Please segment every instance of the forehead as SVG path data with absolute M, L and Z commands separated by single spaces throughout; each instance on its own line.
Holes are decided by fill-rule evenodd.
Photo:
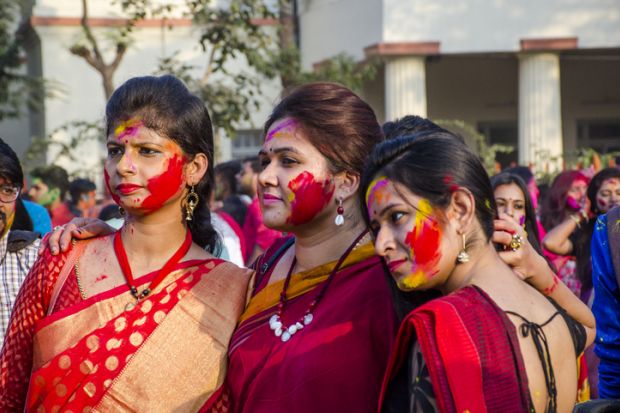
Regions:
M 115 130 L 115 132 L 110 134 L 107 138 L 107 143 L 136 144 L 153 143 L 171 149 L 180 149 L 180 146 L 173 140 L 156 131 L 145 126 L 141 123 L 131 124 L 134 126 L 126 126 L 130 124 L 126 122 L 124 127 L 119 126 Z
M 312 143 L 307 137 L 300 124 L 295 120 L 291 118 L 285 118 L 275 122 L 269 129 L 265 137 L 265 140 L 262 146 L 262 153 L 268 154 L 279 149 L 288 148 L 298 152 L 303 156 L 319 160 L 320 159 L 322 163 L 328 161 Z
M 612 177 L 614 178 L 610 178 L 603 181 L 601 185 L 601 189 L 604 188 L 615 187 L 620 185 L 620 178 L 616 177 Z
M 416 207 L 422 198 L 409 191 L 405 186 L 390 180 L 384 176 L 378 176 L 372 181 L 367 190 L 366 195 L 367 207 L 371 216 L 381 213 L 383 209 L 392 206 L 398 206 L 407 205 L 412 207 Z
M 520 188 L 514 183 L 506 184 L 497 186 L 494 191 L 495 198 L 502 198 L 507 199 L 520 200 L 524 201 L 524 195 Z

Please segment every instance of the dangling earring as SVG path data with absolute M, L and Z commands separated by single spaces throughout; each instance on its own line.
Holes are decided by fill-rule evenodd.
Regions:
M 199 201 L 199 196 L 194 190 L 194 185 L 192 185 L 189 192 L 185 198 L 186 221 L 192 221 L 193 217 L 193 213 Z
M 119 205 L 119 210 L 118 208 L 119 214 L 122 216 L 120 217 L 124 217 L 126 214 L 125 210 L 120 206 Z
M 337 215 L 335 218 L 335 222 L 334 220 L 335 225 L 339 226 L 343 225 L 344 221 L 344 213 L 343 202 L 342 198 L 338 198 L 338 202 Z
M 469 262 L 470 258 L 469 254 L 466 251 L 466 238 L 465 234 L 462 234 L 462 250 L 458 253 L 457 258 L 457 262 L 460 263 L 465 263 Z

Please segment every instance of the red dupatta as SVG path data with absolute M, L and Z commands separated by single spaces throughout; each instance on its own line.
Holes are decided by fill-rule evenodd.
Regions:
M 531 405 L 527 378 L 514 326 L 499 307 L 478 287 L 466 287 L 453 294 L 431 301 L 410 313 L 403 322 L 398 333 L 397 340 L 383 383 L 379 406 L 381 410 L 389 381 L 394 377 L 405 361 L 414 339 L 418 341 L 428 368 L 439 410 L 444 413 L 461 412 L 483 413 L 488 412 L 531 412 Z

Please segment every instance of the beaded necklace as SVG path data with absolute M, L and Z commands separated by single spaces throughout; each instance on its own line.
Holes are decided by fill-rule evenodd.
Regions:
M 366 234 L 369 230 L 364 230 L 350 245 L 341 256 L 326 280 L 322 288 L 301 317 L 294 323 L 288 326 L 284 326 L 282 322 L 282 316 L 287 303 L 286 293 L 292 276 L 293 270 L 297 262 L 296 256 L 293 258 L 292 263 L 288 271 L 280 297 L 278 307 L 278 311 L 269 320 L 269 325 L 275 336 L 280 338 L 282 342 L 287 342 L 296 333 L 312 322 L 314 317 L 313 313 L 316 308 L 328 289 L 331 282 L 345 260 L 358 243 Z

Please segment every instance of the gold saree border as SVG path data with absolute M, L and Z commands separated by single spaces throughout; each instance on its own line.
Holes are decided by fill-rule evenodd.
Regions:
M 299 296 L 311 290 L 317 285 L 326 280 L 338 261 L 335 260 L 312 269 L 292 275 L 290 283 L 286 293 L 288 299 Z M 280 280 L 266 286 L 253 297 L 240 319 L 240 323 L 278 304 L 285 280 Z M 358 248 L 354 249 L 345 260 L 341 266 L 339 271 L 365 260 L 375 254 L 374 245 L 371 243 L 366 243 Z
M 125 369 L 116 379 L 93 411 L 102 412 L 135 411 L 146 412 L 167 411 L 181 412 L 198 411 L 224 381 L 227 362 L 227 349 L 239 316 L 243 310 L 251 271 L 229 263 L 222 263 L 212 270 L 193 288 L 183 298 L 170 312 L 131 359 Z
M 38 369 L 84 337 L 105 324 L 122 313 L 129 302 L 135 302 L 135 299 L 128 290 L 123 293 L 94 303 L 83 309 L 60 319 L 40 329 L 33 338 L 33 371 Z M 169 282 L 156 288 L 152 294 L 156 294 L 186 274 L 198 266 L 194 266 L 177 270 L 170 274 Z

